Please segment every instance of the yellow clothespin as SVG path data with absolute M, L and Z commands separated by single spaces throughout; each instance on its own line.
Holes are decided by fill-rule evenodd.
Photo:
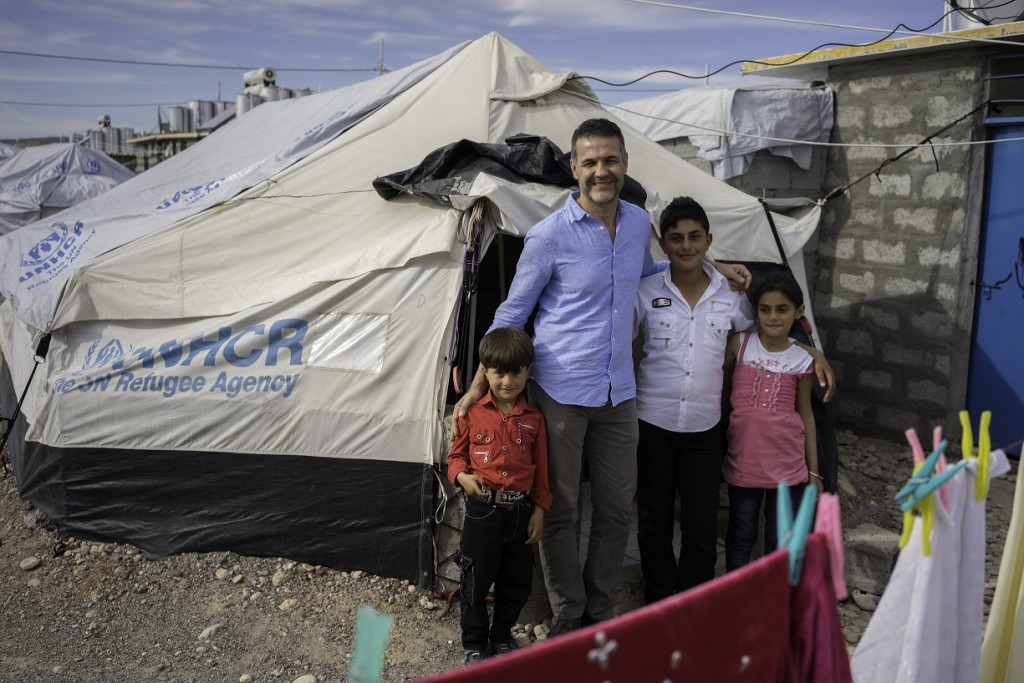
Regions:
M 934 517 L 934 495 L 927 495 L 916 503 L 909 509 L 904 512 L 903 523 L 903 528 L 898 545 L 901 549 L 905 547 L 909 541 L 912 533 L 915 512 L 921 515 L 922 523 L 922 553 L 924 557 L 930 556 L 932 551 L 931 542 L 931 535 Z M 921 467 L 920 465 L 915 468 L 915 475 Z
M 979 427 L 979 443 L 977 452 L 974 451 L 973 434 L 969 415 L 967 411 L 960 411 L 959 416 L 962 428 L 962 447 L 964 459 L 974 458 L 978 460 L 975 476 L 975 494 L 977 502 L 986 500 L 989 486 L 989 468 L 991 448 L 990 431 L 991 411 L 984 411 L 981 415 Z

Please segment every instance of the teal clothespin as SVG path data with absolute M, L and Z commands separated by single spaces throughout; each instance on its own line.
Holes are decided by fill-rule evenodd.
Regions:
M 777 527 L 778 547 L 789 549 L 789 584 L 795 585 L 799 584 L 805 552 L 807 539 L 814 516 L 817 497 L 817 488 L 811 484 L 806 487 L 794 522 L 788 484 L 781 481 L 778 488 L 777 505 Z
M 365 605 L 359 608 L 357 615 L 355 645 L 350 667 L 350 680 L 354 683 L 378 683 L 382 672 L 382 663 L 385 649 L 393 622 L 393 616 L 376 612 L 372 607 Z
M 949 479 L 966 464 L 964 460 L 938 474 L 933 474 L 936 464 L 948 446 L 948 441 L 943 439 L 938 446 L 915 471 L 913 475 L 899 492 L 894 497 L 901 505 L 901 509 L 904 513 L 910 510 Z

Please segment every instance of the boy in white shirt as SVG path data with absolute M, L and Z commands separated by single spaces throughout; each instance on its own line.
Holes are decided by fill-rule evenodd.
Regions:
M 729 332 L 751 329 L 756 319 L 746 294 L 732 291 L 726 279 L 704 260 L 712 241 L 707 214 L 693 198 L 681 197 L 672 201 L 662 214 L 659 225 L 659 242 L 669 259 L 669 269 L 641 279 L 635 306 L 635 330 L 643 335 L 643 355 L 637 374 L 637 410 L 640 434 L 638 452 L 639 549 L 647 604 L 713 579 L 717 557 L 717 516 L 723 451 L 720 425 L 723 382 L 723 362 Z M 676 490 L 681 495 L 681 541 L 678 561 L 672 548 Z

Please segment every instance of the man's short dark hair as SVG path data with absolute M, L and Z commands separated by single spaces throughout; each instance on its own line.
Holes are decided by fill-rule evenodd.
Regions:
M 662 213 L 659 222 L 659 237 L 663 237 L 666 231 L 674 226 L 681 220 L 689 219 L 699 223 L 706 233 L 710 233 L 710 226 L 708 217 L 703 207 L 691 197 L 685 196 L 674 198 Z
M 482 338 L 479 345 L 479 352 L 480 362 L 486 369 L 494 369 L 500 372 L 514 373 L 525 367 L 532 365 L 534 354 L 533 344 L 529 336 L 521 329 L 509 327 L 494 329 Z
M 621 129 L 616 123 L 604 118 L 593 118 L 583 122 L 574 130 L 571 140 L 571 158 L 574 163 L 576 160 L 576 143 L 579 138 L 603 137 L 604 138 L 616 138 L 619 140 L 622 156 L 626 157 L 626 150 L 624 138 Z

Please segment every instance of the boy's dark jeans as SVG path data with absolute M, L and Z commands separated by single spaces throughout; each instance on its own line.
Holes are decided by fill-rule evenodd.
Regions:
M 649 604 L 713 579 L 717 560 L 717 520 L 722 457 L 721 431 L 718 425 L 704 432 L 683 433 L 670 431 L 640 420 L 638 456 L 638 542 L 645 585 L 645 603 Z M 680 552 L 677 560 L 673 546 L 676 492 L 680 495 Z
M 757 541 L 762 503 L 764 503 L 764 555 L 768 554 L 777 548 L 777 489 L 747 488 L 729 485 L 729 521 L 726 539 L 726 570 L 731 571 L 749 564 L 752 551 Z M 800 505 L 806 484 L 795 484 L 790 487 L 792 513 L 795 518 Z
M 526 545 L 528 523 L 534 506 L 529 500 L 512 505 L 492 505 L 467 496 L 465 520 L 461 542 L 461 564 L 463 571 L 461 589 L 462 598 L 461 613 L 462 641 L 464 650 L 486 651 L 488 641 L 495 643 L 512 641 L 511 630 L 531 592 L 533 573 L 533 547 Z M 486 595 L 494 583 L 493 624 L 489 627 Z

